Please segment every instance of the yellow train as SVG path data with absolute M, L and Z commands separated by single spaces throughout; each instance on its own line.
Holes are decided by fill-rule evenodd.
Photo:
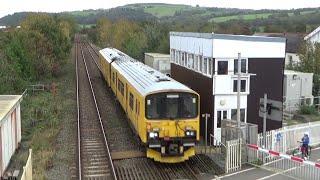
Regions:
M 114 48 L 106 48 L 99 51 L 99 65 L 107 84 L 112 90 L 126 113 L 135 133 L 139 136 L 141 141 L 146 147 L 147 157 L 159 162 L 174 163 L 185 161 L 195 154 L 195 145 L 199 140 L 199 110 L 200 99 L 197 93 L 184 85 L 130 57 L 124 53 Z

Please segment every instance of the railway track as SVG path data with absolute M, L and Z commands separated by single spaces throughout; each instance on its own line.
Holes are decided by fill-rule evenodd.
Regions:
M 76 44 L 76 66 L 77 88 L 77 101 L 78 123 L 78 175 L 77 179 L 117 179 L 112 161 L 108 143 L 105 132 L 104 126 L 103 126 L 93 87 L 85 56 L 83 50 L 84 44 L 80 43 L 79 38 Z
M 81 47 L 79 57 L 87 60 L 85 64 L 87 65 L 83 73 L 90 72 L 90 76 L 87 79 L 93 80 L 89 84 L 96 94 L 99 98 L 92 104 L 87 103 L 87 107 L 90 106 L 96 107 L 97 111 L 101 108 L 101 117 L 91 116 L 92 121 L 98 122 L 101 120 L 100 125 L 105 128 L 107 135 L 102 135 L 108 140 L 110 147 L 109 151 L 112 157 L 114 156 L 112 162 L 114 170 L 113 171 L 115 178 L 132 180 L 139 179 L 158 179 L 162 180 L 171 179 L 210 179 L 214 178 L 214 175 L 222 173 L 216 166 L 212 160 L 203 155 L 197 155 L 184 163 L 172 164 L 166 164 L 155 162 L 152 160 L 144 157 L 124 158 L 118 158 L 114 155 L 120 152 L 125 153 L 130 152 L 127 150 L 140 151 L 137 139 L 134 138 L 126 119 L 125 115 L 120 106 L 116 104 L 112 92 L 105 87 L 105 82 L 98 69 L 100 68 L 97 63 L 99 55 L 98 54 L 98 49 L 94 48 L 91 44 L 86 42 Z M 93 148 L 89 149 L 97 155 L 104 150 L 95 147 Z M 111 174 L 110 165 L 106 166 L 110 161 L 103 166 L 107 167 L 108 177 L 112 178 Z M 78 128 L 81 130 L 86 128 L 90 131 L 88 127 L 92 127 L 90 123 Z M 84 83 L 84 80 L 80 80 L 80 83 Z M 102 133 L 100 129 L 99 137 Z M 82 167 L 81 170 L 86 169 Z M 80 65 L 78 69 L 81 69 Z

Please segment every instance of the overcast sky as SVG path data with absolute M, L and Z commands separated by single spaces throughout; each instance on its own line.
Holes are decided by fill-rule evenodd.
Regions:
M 97 9 L 101 8 L 106 9 L 123 5 L 127 4 L 138 3 L 171 3 L 174 1 L 166 0 L 101 0 L 37 0 L 0 0 L 0 17 L 16 12 L 27 11 L 55 12 L 68 11 L 88 9 Z M 258 9 L 290 9 L 294 8 L 315 7 L 320 7 L 320 0 L 175 0 L 174 3 L 179 4 L 186 4 L 195 6 L 197 3 L 201 6 L 212 7 L 231 7 L 235 8 Z

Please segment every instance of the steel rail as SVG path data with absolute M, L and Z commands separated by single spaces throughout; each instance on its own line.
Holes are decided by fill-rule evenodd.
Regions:
M 77 128 L 78 146 L 78 176 L 79 180 L 83 179 L 82 178 L 81 173 L 82 175 L 81 158 L 81 149 L 80 126 L 80 114 L 79 97 L 79 83 L 78 66 L 78 45 L 77 45 L 78 43 L 76 39 L 75 48 L 75 55 L 76 73 L 76 89 L 77 93 L 76 97 L 77 101 Z
M 107 151 L 109 162 L 111 167 L 112 175 L 115 180 L 117 180 L 117 178 L 115 170 L 111 156 L 110 150 L 106 136 L 104 127 L 102 121 L 100 113 L 97 102 L 93 88 L 90 75 L 88 69 L 85 57 L 83 51 L 83 49 L 80 45 L 81 53 L 85 67 L 87 76 L 89 81 L 90 87 L 94 101 L 96 110 L 98 115 L 100 125 L 102 133 L 103 133 L 104 141 L 105 145 L 107 149 Z

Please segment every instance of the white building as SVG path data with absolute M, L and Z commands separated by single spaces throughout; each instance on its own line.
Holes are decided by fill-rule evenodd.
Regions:
M 149 66 L 165 74 L 170 75 L 170 56 L 169 54 L 151 53 L 145 53 L 145 58 L 144 63 Z
M 259 115 L 259 101 L 263 94 L 267 93 L 269 98 L 281 102 L 283 97 L 282 86 L 285 52 L 286 42 L 285 38 L 273 37 L 232 35 L 204 33 L 170 32 L 171 74 L 173 78 L 190 87 L 200 94 L 200 108 L 201 114 L 208 113 L 212 116 L 208 122 L 208 132 L 213 134 L 216 139 L 220 140 L 220 134 L 221 120 L 226 119 L 231 119 L 236 120 L 237 104 L 237 83 L 238 53 L 241 53 L 241 103 L 240 105 L 241 121 L 258 124 L 259 130 L 262 131 L 262 121 Z M 268 120 L 267 128 L 268 130 L 282 127 L 282 121 L 276 121 Z M 201 121 L 201 133 L 205 132 L 203 121 Z
M 284 75 L 283 93 L 284 97 L 284 110 L 290 112 L 294 111 L 299 110 L 300 105 L 306 104 L 308 105 L 312 105 L 313 103 L 312 87 L 313 85 L 313 73 L 307 73 L 288 70 L 285 70 Z
M 304 40 L 309 41 L 313 43 L 320 43 L 320 26 L 317 28 L 309 34 L 306 36 L 305 36 Z
M 22 100 L 22 96 L 18 95 L 0 95 L 0 177 L 2 177 L 4 172 L 8 166 L 11 158 L 15 152 L 15 151 L 18 147 L 18 146 L 21 141 L 21 122 L 20 103 Z

